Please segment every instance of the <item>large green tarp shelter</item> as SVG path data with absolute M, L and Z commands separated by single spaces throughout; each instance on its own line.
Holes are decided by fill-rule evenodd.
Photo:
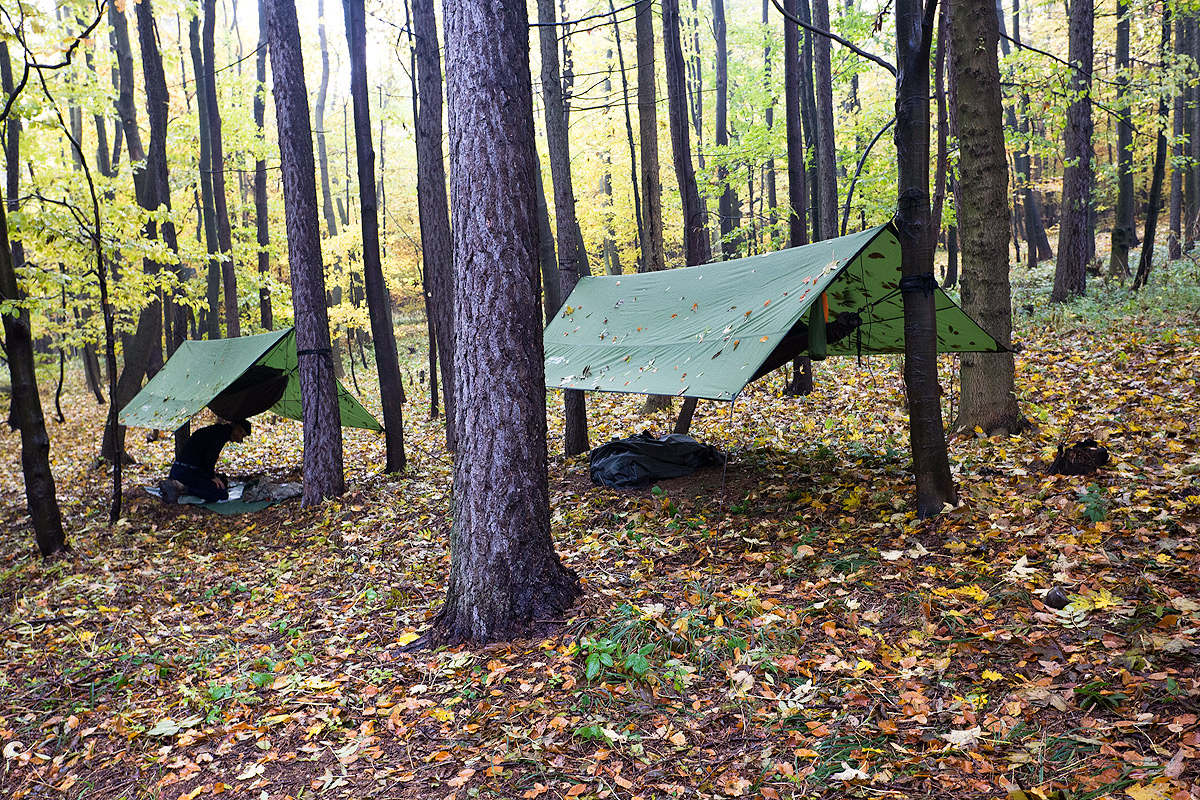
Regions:
M 891 223 L 861 233 L 758 256 L 660 272 L 582 278 L 544 333 L 546 385 L 553 388 L 685 396 L 730 401 L 770 363 L 805 353 L 806 347 L 795 348 L 795 335 L 783 342 L 790 332 L 804 329 L 811 308 L 825 292 L 830 320 L 845 311 L 859 314 L 863 325 L 846 339 L 828 345 L 828 355 L 903 353 L 904 349 L 904 310 L 900 289 L 901 247 Z M 940 288 L 935 288 L 939 352 L 1000 352 L 1006 349 L 961 310 Z
M 126 426 L 174 430 L 210 404 L 227 419 L 240 410 L 240 417 L 268 411 L 296 420 L 302 420 L 301 397 L 294 329 L 290 328 L 251 336 L 216 340 L 185 340 L 162 368 L 120 412 L 117 421 Z M 342 426 L 382 431 L 378 421 L 338 382 L 337 393 Z

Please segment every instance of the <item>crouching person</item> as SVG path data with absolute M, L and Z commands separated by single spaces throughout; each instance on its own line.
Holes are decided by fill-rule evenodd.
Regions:
M 169 503 L 176 503 L 181 495 L 191 494 L 209 503 L 228 499 L 228 479 L 215 471 L 216 463 L 225 445 L 231 441 L 239 443 L 251 433 L 251 423 L 246 420 L 236 420 L 229 423 L 211 425 L 195 431 L 178 454 L 170 470 L 168 478 L 158 484 L 162 499 Z

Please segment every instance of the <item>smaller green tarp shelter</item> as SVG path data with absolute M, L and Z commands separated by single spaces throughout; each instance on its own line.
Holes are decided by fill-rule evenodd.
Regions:
M 302 420 L 301 397 L 294 329 L 290 328 L 251 336 L 216 340 L 185 340 L 159 371 L 121 411 L 118 422 L 125 426 L 174 430 L 207 406 L 226 419 L 251 416 L 267 411 L 295 420 Z M 337 392 L 342 426 L 380 431 L 383 427 L 338 381 Z
M 863 322 L 857 332 L 827 347 L 828 355 L 903 353 L 904 349 L 904 309 L 900 291 L 901 247 L 891 223 L 848 236 L 758 256 L 658 272 L 582 278 L 544 333 L 546 387 L 554 388 L 684 396 L 731 401 L 767 367 L 806 353 L 807 346 L 797 346 L 794 331 L 805 330 L 813 306 L 825 292 L 831 321 L 841 312 L 856 312 Z M 961 310 L 940 288 L 935 288 L 939 352 L 1000 352 L 1006 349 Z

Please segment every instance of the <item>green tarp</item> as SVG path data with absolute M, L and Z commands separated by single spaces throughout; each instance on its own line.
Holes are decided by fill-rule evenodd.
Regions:
M 244 337 L 216 340 L 185 341 L 160 370 L 120 412 L 117 421 L 126 426 L 172 430 L 183 424 L 233 386 L 233 394 L 254 395 L 253 387 L 248 391 L 232 385 L 254 367 L 268 377 L 263 390 L 278 392 L 280 381 L 269 381 L 269 375 L 287 376 L 281 396 L 266 409 L 281 416 L 297 420 L 302 419 L 295 337 L 292 327 L 282 330 Z M 383 426 L 338 382 L 337 389 L 342 426 L 381 431 Z M 240 398 L 226 394 L 223 398 L 236 404 Z
M 552 388 L 686 396 L 722 400 L 733 400 L 772 356 L 788 335 L 825 291 L 831 321 L 841 312 L 857 312 L 863 325 L 846 339 L 828 345 L 828 355 L 900 353 L 904 351 L 903 301 L 898 287 L 901 276 L 900 244 L 891 223 L 856 234 L 768 254 L 719 263 L 641 274 L 582 278 L 544 333 L 546 385 Z M 999 352 L 1006 350 L 937 287 L 936 294 L 939 351 L 944 352 Z

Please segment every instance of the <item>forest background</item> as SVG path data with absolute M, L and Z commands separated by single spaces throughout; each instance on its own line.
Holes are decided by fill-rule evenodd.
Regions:
M 349 496 L 318 507 L 269 512 L 249 523 L 173 513 L 134 492 L 118 525 L 106 525 L 102 396 L 107 393 L 97 240 L 110 273 L 116 339 L 136 334 L 154 297 L 168 297 L 191 313 L 160 320 L 196 339 L 288 325 L 292 311 L 270 101 L 256 122 L 257 9 L 212 3 L 213 54 L 191 45 L 195 5 L 161 2 L 153 7 L 168 99 L 163 145 L 173 211 L 141 209 L 117 107 L 123 82 L 107 9 L 67 4 L 6 7 L 7 96 L 21 79 L 22 53 L 44 63 L 8 108 L 6 142 L 19 118 L 18 151 L 6 150 L 8 223 L 23 252 L 20 302 L 6 294 L 5 311 L 28 310 L 46 408 L 63 409 L 50 446 L 75 555 L 45 564 L 30 557 L 20 474 L 4 471 L 5 559 L 5 680 L 13 698 L 0 719 L 6 782 L 22 797 L 49 785 L 74 796 L 186 796 L 233 791 L 295 797 L 307 792 L 521 796 L 801 796 L 843 793 L 1183 797 L 1194 791 L 1196 603 L 1195 263 L 1185 255 L 1195 214 L 1195 30 L 1190 10 L 1176 5 L 1174 48 L 1163 48 L 1161 4 L 1095 9 L 1095 180 L 1084 203 L 1085 263 L 1108 277 L 1099 297 L 1049 305 L 1057 225 L 1072 209 L 1061 199 L 1069 109 L 1081 97 L 1065 59 L 1074 7 L 1025 5 L 1003 64 L 1014 214 L 1009 233 L 1017 287 L 1018 337 L 1027 349 L 1017 391 L 1035 434 L 952 441 L 953 470 L 967 501 L 959 511 L 923 523 L 907 508 L 901 383 L 894 363 L 863 372 L 845 364 L 818 367 L 818 396 L 779 409 L 782 380 L 751 391 L 745 411 L 699 413 L 696 435 L 739 452 L 746 470 L 629 497 L 586 488 L 578 459 L 553 461 L 554 525 L 564 560 L 583 575 L 589 596 L 566 626 L 512 646 L 401 653 L 431 616 L 446 570 L 445 520 L 449 462 L 428 382 L 435 370 L 425 326 L 409 10 L 384 3 L 366 7 L 384 273 L 397 315 L 414 453 L 407 478 L 378 477 L 379 441 L 347 435 Z M 718 80 L 716 6 L 682 9 L 698 177 L 713 257 L 775 250 L 786 238 L 781 20 L 774 7 L 729 3 L 726 81 Z M 635 195 L 645 142 L 638 124 L 634 10 L 566 5 L 563 62 L 579 232 L 593 269 L 634 269 L 642 256 Z M 340 9 L 305 4 L 300 13 L 321 191 L 323 257 L 335 362 L 377 411 L 364 289 Z M 836 46 L 830 64 L 837 204 L 851 229 L 886 221 L 895 212 L 894 77 Z M 206 169 L 197 74 L 214 76 L 226 189 L 228 244 L 204 223 Z M 1164 165 L 1162 268 L 1146 293 L 1125 290 L 1139 261 L 1113 260 L 1111 242 L 1156 241 L 1124 220 L 1144 221 L 1156 164 Z M 1087 433 L 1113 447 L 1113 473 L 1090 479 L 1041 478 L 1056 444 Z M 296 477 L 299 427 L 279 422 L 233 462 L 240 472 Z M 895 60 L 892 11 L 834 7 L 831 28 L 864 49 Z M 955 277 L 954 139 L 949 135 L 929 171 L 943 195 L 941 277 Z M 607 397 L 592 407 L 593 438 L 673 421 Z M 671 169 L 661 169 L 665 261 L 686 262 L 682 201 Z M 152 483 L 170 461 L 170 444 L 129 440 L 129 486 Z M 135 35 L 129 47 L 133 108 L 144 117 L 143 53 Z M 550 159 L 536 106 L 548 221 L 556 217 Z M 954 360 L 943 359 L 944 415 L 954 420 Z M 1066 586 L 1072 603 L 1059 612 L 1042 602 L 1052 587 Z M 805 143 L 811 187 L 819 186 L 816 132 Z M 268 166 L 264 215 L 253 194 L 258 161 Z M 169 219 L 177 233 L 178 258 L 153 236 Z M 667 114 L 659 115 L 655 138 L 663 155 L 672 152 Z M 564 419 L 554 406 L 550 450 L 561 453 Z M 1130 22 L 1128 67 L 1120 56 L 1120 19 Z M 181 269 L 121 268 L 145 258 Z M 935 112 L 935 141 L 955 123 Z M 134 5 L 113 7 L 135 29 Z M 95 182 L 97 227 L 84 172 Z M 75 383 L 51 398 L 59 375 Z M 717 126 L 723 84 L 727 123 Z M 4 439 L 12 465 L 20 443 Z

